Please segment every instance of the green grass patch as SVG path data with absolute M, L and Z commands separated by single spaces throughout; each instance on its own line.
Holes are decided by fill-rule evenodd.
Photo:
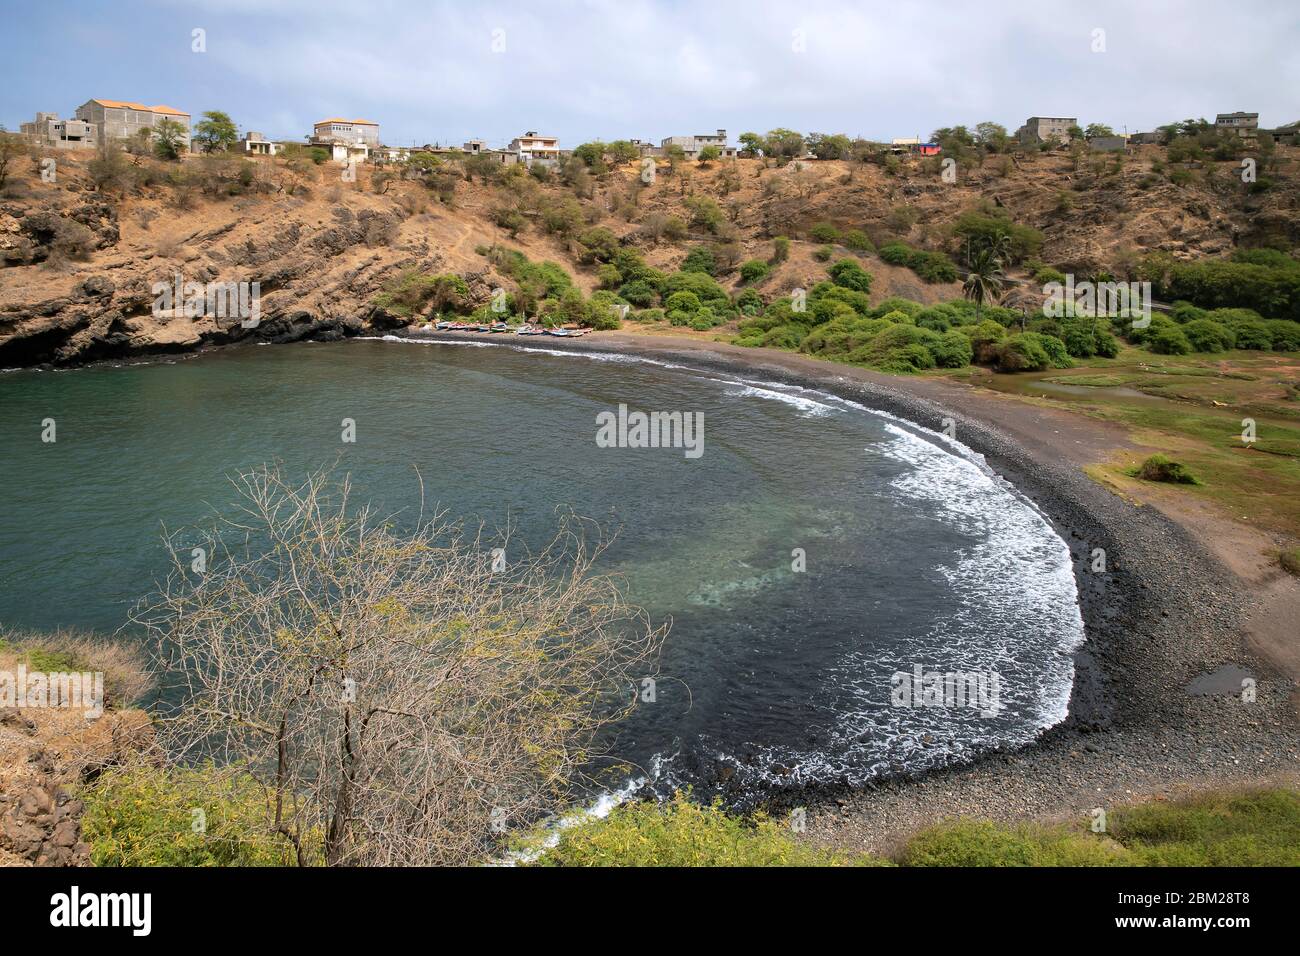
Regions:
M 906 866 L 946 867 L 1109 866 L 1124 865 L 1129 862 L 1124 848 L 1105 837 L 1087 832 L 1075 832 L 1063 827 L 1020 826 L 1009 827 L 982 820 L 961 820 L 940 824 L 923 831 L 912 839 L 901 852 L 899 862 Z
M 868 858 L 853 860 L 796 841 L 789 827 L 760 814 L 747 819 L 729 815 L 717 805 L 699 805 L 681 794 L 663 805 L 650 802 L 632 802 L 617 807 L 605 818 L 565 829 L 558 844 L 537 861 L 540 866 L 586 866 L 688 867 L 709 866 L 832 866 L 878 862 Z
M 1109 821 L 1112 836 L 1129 850 L 1136 865 L 1155 866 L 1300 866 L 1300 794 L 1283 788 L 1236 793 L 1210 793 L 1176 803 L 1151 803 L 1115 810 Z
M 86 807 L 82 820 L 83 838 L 91 845 L 93 865 L 135 867 L 162 866 L 283 866 L 295 863 L 287 843 L 269 834 L 270 808 L 266 791 L 249 775 L 210 768 L 161 768 L 144 765 L 108 770 L 82 791 Z
M 1130 475 L 1149 481 L 1194 485 L 1200 483 L 1182 463 L 1169 459 L 1166 455 L 1156 454 L 1145 459 L 1139 467 L 1130 471 Z

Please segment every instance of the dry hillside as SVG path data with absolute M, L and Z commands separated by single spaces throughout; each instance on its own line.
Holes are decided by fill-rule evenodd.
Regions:
M 875 246 L 899 238 L 919 248 L 955 251 L 950 226 L 963 212 L 982 207 L 1043 232 L 1042 261 L 1086 276 L 1100 269 L 1122 273 L 1136 255 L 1159 248 L 1185 259 L 1224 255 L 1237 244 L 1300 244 L 1300 196 L 1296 173 L 1299 148 L 1279 147 L 1267 172 L 1273 188 L 1251 193 L 1240 183 L 1234 162 L 1192 164 L 1176 185 L 1162 147 L 1149 146 L 1122 158 L 1039 154 L 993 157 L 945 184 L 934 160 L 908 159 L 891 166 L 835 161 L 768 165 L 754 159 L 660 168 L 653 184 L 642 183 L 634 164 L 569 184 L 523 177 L 512 186 L 488 183 L 445 164 L 436 186 L 430 177 L 377 182 L 367 167 L 348 183 L 333 165 L 290 168 L 282 159 L 233 160 L 188 156 L 182 165 L 124 159 L 133 168 L 97 189 L 92 154 L 59 154 L 57 182 L 41 181 L 38 156 L 12 163 L 0 214 L 0 367 L 73 363 L 218 344 L 249 337 L 284 341 L 310 337 L 328 339 L 406 322 L 372 305 L 375 294 L 407 269 L 466 277 L 473 303 L 486 303 L 494 286 L 513 287 L 475 250 L 495 243 L 562 264 L 586 293 L 597 287 L 596 264 L 585 263 L 576 233 L 598 224 L 641 249 L 649 265 L 669 271 L 701 242 L 720 248 L 724 271 L 718 279 L 732 291 L 740 284 L 735 267 L 749 258 L 769 259 L 774 235 L 792 237 L 791 255 L 755 287 L 766 300 L 825 277 L 808 229 L 821 222 L 863 231 Z M 179 275 L 188 282 L 260 282 L 262 322 L 256 329 L 242 329 L 238 319 L 155 315 L 153 286 Z M 932 285 L 868 252 L 859 252 L 874 277 L 873 300 L 897 294 L 929 303 L 959 295 L 957 283 Z M 580 209 L 580 224 L 567 232 L 548 231 L 544 209 L 567 203 Z M 688 206 L 701 195 L 715 200 L 724 218 L 706 228 Z M 667 239 L 660 227 L 671 219 L 680 219 L 686 234 Z M 514 234 L 498 225 L 513 210 Z

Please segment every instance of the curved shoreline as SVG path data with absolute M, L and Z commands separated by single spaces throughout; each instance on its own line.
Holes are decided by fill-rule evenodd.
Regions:
M 916 830 L 948 815 L 976 816 L 1008 821 L 1049 818 L 1085 819 L 1089 809 L 1194 786 L 1294 776 L 1300 765 L 1300 733 L 1294 696 L 1300 670 L 1285 620 L 1300 620 L 1300 582 L 1250 579 L 1249 556 L 1213 539 L 1221 527 L 1125 500 L 1084 475 L 1081 467 L 1133 446 L 1124 427 L 937 378 L 894 376 L 790 353 L 751 349 L 699 339 L 621 332 L 517 342 L 501 337 L 405 330 L 395 338 L 558 352 L 619 354 L 702 370 L 814 389 L 891 414 L 933 432 L 952 418 L 958 439 L 1036 505 L 1070 549 L 1087 639 L 1074 657 L 1075 671 L 1067 718 L 1024 747 L 980 753 L 969 763 L 886 779 L 865 789 L 833 784 L 783 790 L 767 800 L 768 809 L 807 808 L 807 838 L 843 849 L 885 852 Z M 1235 687 L 1192 696 L 1186 685 L 1229 664 L 1245 669 L 1258 681 L 1256 702 L 1245 704 Z M 86 367 L 184 361 L 203 354 L 241 347 L 236 344 L 90 363 Z M 1107 573 L 1090 572 L 1092 548 L 1107 552 Z
M 1032 406 L 935 378 L 908 379 L 794 355 L 690 339 L 604 332 L 575 340 L 558 338 L 520 343 L 483 338 L 483 344 L 561 352 L 620 354 L 823 391 L 900 417 L 935 432 L 950 418 L 958 438 L 1035 504 L 1070 548 L 1087 639 L 1074 656 L 1075 676 L 1066 719 L 1017 751 L 989 751 L 960 766 L 895 777 L 863 790 L 840 785 L 793 788 L 769 799 L 772 809 L 807 806 L 809 838 L 843 847 L 881 851 L 908 832 L 944 816 L 961 814 L 1006 819 L 1084 815 L 1091 807 L 1207 781 L 1249 780 L 1293 771 L 1300 763 L 1300 734 L 1290 699 L 1296 683 L 1250 648 L 1243 621 L 1260 599 L 1182 526 L 1150 506 L 1135 506 L 1085 476 L 1080 466 L 1107 449 L 1130 447 L 1124 429 L 1054 409 Z M 1230 665 L 1243 668 L 1257 680 L 1255 702 L 1246 703 L 1236 686 L 1196 695 L 1186 689 L 1193 680 Z M 469 336 L 408 331 L 400 338 L 443 343 L 469 342 Z M 1094 548 L 1105 549 L 1106 572 L 1091 572 Z

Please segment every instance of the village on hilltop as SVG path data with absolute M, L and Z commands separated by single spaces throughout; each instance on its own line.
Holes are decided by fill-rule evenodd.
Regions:
M 500 147 L 491 147 L 484 139 L 471 139 L 456 147 L 427 143 L 421 147 L 383 145 L 379 123 L 366 119 L 333 117 L 316 122 L 302 143 L 268 139 L 263 133 L 249 130 L 236 143 L 235 150 L 250 156 L 276 156 L 290 145 L 322 150 L 325 158 L 341 164 L 406 162 L 414 153 L 484 156 L 503 165 L 556 166 L 574 151 L 561 148 L 558 138 L 529 130 Z M 93 98 L 75 110 L 74 118 L 62 119 L 54 112 L 37 112 L 33 121 L 22 123 L 19 131 L 33 145 L 58 149 L 101 148 L 111 142 L 126 142 L 142 136 L 153 137 L 165 123 L 171 123 L 181 152 L 196 152 L 190 113 L 169 106 Z M 1118 134 L 1105 127 L 1080 128 L 1077 117 L 1048 117 L 1032 116 L 1011 137 L 1023 148 L 1067 148 L 1073 139 L 1082 137 L 1093 152 L 1121 152 L 1138 145 L 1159 144 L 1167 140 L 1166 130 Z M 727 129 L 718 128 L 714 133 L 667 136 L 656 145 L 651 140 L 629 139 L 629 144 L 641 158 L 723 159 L 745 154 L 743 148 L 728 144 Z M 1236 135 L 1248 142 L 1297 143 L 1300 120 L 1271 129 L 1259 127 L 1259 114 L 1254 112 L 1217 113 L 1214 129 Z M 932 156 L 943 152 L 940 144 L 914 137 L 892 139 L 889 152 Z M 803 159 L 815 160 L 820 157 L 810 151 Z

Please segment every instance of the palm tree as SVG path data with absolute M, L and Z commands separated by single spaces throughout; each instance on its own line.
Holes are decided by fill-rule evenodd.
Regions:
M 981 311 L 985 303 L 998 301 L 1002 295 L 1004 274 L 1001 259 L 997 256 L 992 248 L 983 248 L 968 257 L 970 264 L 968 274 L 963 284 L 963 295 L 977 304 L 977 311 Z

